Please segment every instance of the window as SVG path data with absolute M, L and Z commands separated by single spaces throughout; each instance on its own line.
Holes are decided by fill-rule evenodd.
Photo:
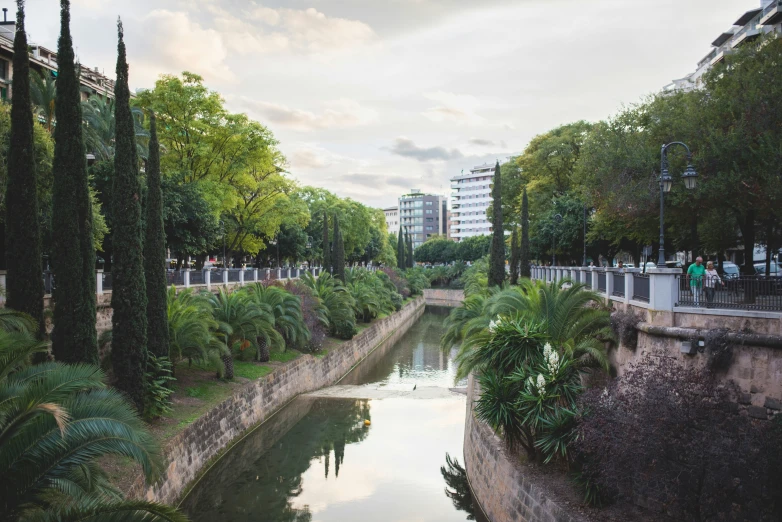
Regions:
M 433 227 L 431 226 L 427 226 L 426 229 L 428 231 L 432 231 L 433 229 Z
M 429 215 L 433 214 L 433 210 L 429 209 L 428 209 L 425 211 L 427 215 Z
M 426 221 L 429 222 L 433 222 L 433 218 L 426 218 Z
M 5 100 L 7 100 L 7 89 L 5 88 L 0 88 L 0 99 Z
M 4 60 L 0 60 L 0 79 L 8 79 L 8 62 Z M 5 96 L 2 97 L 5 98 Z
M 433 202 L 431 201 L 426 201 L 425 204 L 427 206 L 432 206 L 433 204 Z

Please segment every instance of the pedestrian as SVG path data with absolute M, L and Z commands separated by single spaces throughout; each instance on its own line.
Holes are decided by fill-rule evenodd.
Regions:
M 693 296 L 694 306 L 700 306 L 700 298 L 703 288 L 703 277 L 707 269 L 703 265 L 703 260 L 700 256 L 696 258 L 695 263 L 691 264 L 687 270 L 687 274 L 690 284 L 690 289 Z
M 623 271 L 624 265 L 623 266 L 623 261 L 619 260 L 621 261 L 618 261 L 617 268 L 618 268 Z
M 719 275 L 717 270 L 716 270 L 712 261 L 708 261 L 706 265 L 706 269 L 704 277 L 704 290 L 707 302 L 707 307 L 711 308 L 714 300 L 716 288 L 717 285 L 723 286 L 724 284 Z

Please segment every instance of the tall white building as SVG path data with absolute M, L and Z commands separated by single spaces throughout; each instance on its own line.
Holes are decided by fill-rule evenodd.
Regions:
M 488 235 L 492 232 L 491 222 L 487 219 L 486 211 L 492 200 L 491 193 L 494 171 L 494 165 L 484 164 L 471 169 L 468 174 L 463 173 L 450 179 L 452 191 L 451 196 L 451 232 L 450 237 L 456 241 L 460 241 L 466 237 Z
M 740 45 L 753 40 L 764 34 L 770 34 L 778 36 L 782 33 L 782 0 L 760 0 L 760 7 L 744 12 L 734 23 L 732 27 L 718 36 L 712 43 L 712 50 L 698 62 L 696 70 L 685 77 L 675 80 L 663 89 L 667 91 L 680 90 L 690 90 L 701 87 L 703 75 L 712 67 L 720 62 L 728 55 L 734 52 Z
M 388 232 L 398 234 L 400 224 L 399 211 L 399 207 L 397 206 L 382 209 L 384 213 Z

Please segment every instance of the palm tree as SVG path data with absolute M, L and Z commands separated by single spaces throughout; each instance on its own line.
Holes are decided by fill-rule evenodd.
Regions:
M 45 128 L 51 134 L 53 129 L 55 114 L 56 84 L 56 79 L 51 73 L 47 72 L 42 73 L 31 69 L 30 74 L 30 94 L 35 110 L 35 114 L 43 120 Z
M 95 155 L 97 160 L 108 160 L 114 157 L 115 122 L 114 116 L 115 111 L 113 99 L 92 96 L 82 103 L 85 143 L 88 151 Z M 149 133 L 144 128 L 142 124 L 144 115 L 142 110 L 138 108 L 132 108 L 138 157 L 147 158 L 147 149 L 144 144 L 149 137 Z
M 356 333 L 355 303 L 353 298 L 342 283 L 328 273 L 324 273 L 315 278 L 308 272 L 301 277 L 303 283 L 310 288 L 314 295 L 323 305 L 327 309 L 328 325 L 331 334 L 342 339 L 351 339 Z
M 167 308 L 169 332 L 170 357 L 173 362 L 183 359 L 200 362 L 207 362 L 217 369 L 218 376 L 223 377 L 225 369 L 221 357 L 230 355 L 230 350 L 212 334 L 217 331 L 218 325 L 213 317 L 208 302 L 199 295 L 194 293 L 192 289 L 185 289 L 178 294 L 173 286 L 167 292 Z
M 31 366 L 29 362 L 33 355 L 47 350 L 46 344 L 35 339 L 29 331 L 0 329 L 0 476 L 0 520 L 101 521 L 183 521 L 187 519 L 171 507 L 140 501 L 125 502 L 96 460 L 104 455 L 120 455 L 139 463 L 148 480 L 157 476 L 161 468 L 160 448 L 126 398 L 115 390 L 106 387 L 104 374 L 97 366 L 85 364 L 69 365 L 53 361 Z
M 213 317 L 217 324 L 215 335 L 231 353 L 221 356 L 225 369 L 225 379 L 232 379 L 234 375 L 233 368 L 233 350 L 243 351 L 249 348 L 255 349 L 256 359 L 260 356 L 258 339 L 275 347 L 284 346 L 284 341 L 281 335 L 275 330 L 274 317 L 269 310 L 257 305 L 251 301 L 247 293 L 241 292 L 227 293 L 224 289 L 220 289 L 219 293 L 215 294 L 208 292 L 203 293 L 211 309 Z
M 310 335 L 303 318 L 300 298 L 277 286 L 267 286 L 257 283 L 248 287 L 247 291 L 253 303 L 260 308 L 273 314 L 275 328 L 282 336 L 284 340 L 284 348 L 291 346 L 303 347 L 309 342 Z M 269 346 L 263 339 L 259 338 L 260 362 L 269 361 Z

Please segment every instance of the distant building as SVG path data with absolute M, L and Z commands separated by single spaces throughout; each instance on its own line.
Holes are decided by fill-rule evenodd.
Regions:
M 7 21 L 7 9 L 3 9 L 3 19 L 0 23 L 0 99 L 7 101 L 11 99 L 12 93 L 13 68 L 12 64 L 13 54 L 13 42 L 15 37 L 16 27 L 15 21 Z M 114 86 L 114 81 L 98 71 L 97 66 L 93 69 L 80 65 L 79 77 L 82 88 L 81 96 L 83 101 L 94 95 L 113 98 Z M 29 43 L 30 69 L 56 78 L 58 69 L 57 57 L 56 53 L 42 46 Z
M 491 193 L 494 171 L 494 165 L 484 164 L 471 169 L 468 174 L 463 173 L 451 178 L 451 186 L 453 190 L 451 194 L 451 230 L 450 237 L 456 241 L 460 241 L 467 237 L 489 235 L 492 231 L 491 222 L 487 219 L 486 212 L 487 208 L 492 202 Z
M 702 78 L 704 74 L 743 44 L 753 40 L 764 34 L 770 34 L 778 36 L 782 33 L 782 0 L 760 0 L 760 7 L 747 11 L 734 22 L 732 27 L 718 36 L 712 43 L 712 50 L 698 62 L 696 70 L 683 78 L 674 80 L 668 85 L 664 87 L 664 91 L 672 91 L 681 90 L 688 91 L 702 86 Z
M 400 222 L 399 215 L 399 206 L 394 206 L 383 209 L 384 214 L 388 232 L 398 234 L 399 226 Z
M 447 199 L 443 196 L 423 193 L 418 189 L 412 189 L 410 193 L 399 197 L 399 214 L 402 227 L 411 237 L 414 249 L 433 236 L 439 235 L 447 236 Z
M 449 209 L 446 213 L 446 223 L 447 221 L 446 238 L 448 239 L 452 239 L 451 235 L 452 233 L 452 213 Z

